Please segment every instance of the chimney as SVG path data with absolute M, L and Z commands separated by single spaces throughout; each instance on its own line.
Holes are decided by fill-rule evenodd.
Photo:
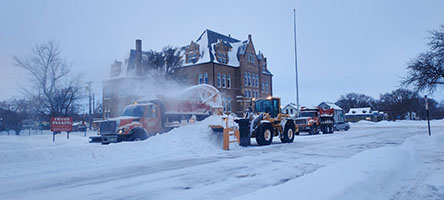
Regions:
M 138 39 L 136 39 L 136 51 L 141 51 L 142 47 L 142 40 Z
M 142 74 L 142 40 L 138 39 L 136 39 L 136 70 L 136 76 L 141 76 Z

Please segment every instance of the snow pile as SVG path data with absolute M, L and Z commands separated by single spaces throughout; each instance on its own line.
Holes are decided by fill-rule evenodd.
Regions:
M 287 182 L 280 185 L 265 188 L 235 199 L 270 199 L 278 196 L 282 199 L 386 199 L 390 199 L 401 189 L 400 180 L 410 176 L 415 176 L 420 169 L 421 158 L 419 155 L 422 149 L 437 149 L 442 152 L 444 148 L 441 144 L 444 139 L 444 135 L 440 134 L 433 137 L 429 137 L 425 135 L 416 135 L 409 138 L 400 146 L 392 147 L 384 147 L 368 150 L 355 155 L 350 158 L 319 169 L 312 173 Z
M 144 141 L 128 144 L 137 148 L 141 151 L 148 152 L 152 155 L 156 155 L 157 157 L 181 155 L 188 154 L 193 154 L 193 156 L 201 156 L 220 152 L 222 148 L 222 143 L 218 144 L 213 138 L 214 134 L 209 125 L 223 125 L 223 121 L 220 116 L 211 116 L 202 121 L 176 128 L 164 134 L 159 134 Z
M 361 121 L 354 123 L 348 123 L 353 127 L 403 127 L 427 127 L 427 121 L 425 120 L 408 120 L 388 121 L 373 122 L 369 121 L 361 120 Z M 444 126 L 444 119 L 440 119 L 442 120 L 431 120 L 430 123 L 431 127 L 439 127 Z
M 202 121 L 176 128 L 167 133 L 157 135 L 143 141 L 133 142 L 124 142 L 116 144 L 104 145 L 88 143 L 88 137 L 83 137 L 83 133 L 79 134 L 70 134 L 70 140 L 66 139 L 66 134 L 56 135 L 56 142 L 52 142 L 52 135 L 14 136 L 2 135 L 0 156 L 0 160 L 9 162 L 0 164 L 0 176 L 11 174 L 20 174 L 26 172 L 42 170 L 42 166 L 45 170 L 59 170 L 64 168 L 96 166 L 109 166 L 124 162 L 133 162 L 137 160 L 161 160 L 188 157 L 198 157 L 212 155 L 222 152 L 222 143 L 212 131 L 209 125 L 224 125 L 224 122 L 220 116 L 211 116 Z

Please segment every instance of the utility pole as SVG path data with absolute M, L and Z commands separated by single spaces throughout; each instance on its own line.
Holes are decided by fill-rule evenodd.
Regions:
M 296 28 L 296 9 L 293 9 L 294 13 L 294 36 L 295 54 L 295 66 L 296 84 L 296 95 L 297 111 L 297 115 L 299 115 L 300 108 L 299 99 L 298 81 L 298 75 L 297 58 L 297 51 Z
M 89 115 L 93 114 L 92 113 L 92 108 L 91 103 L 92 99 L 91 94 L 92 89 L 91 87 L 92 81 L 88 81 L 90 82 L 87 82 L 87 85 L 86 90 L 88 91 L 89 107 Z

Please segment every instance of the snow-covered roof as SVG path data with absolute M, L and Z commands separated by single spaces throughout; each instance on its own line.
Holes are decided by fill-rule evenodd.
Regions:
M 199 57 L 197 61 L 193 63 L 187 63 L 184 55 L 186 50 L 186 46 L 181 48 L 181 52 L 178 54 L 182 56 L 183 64 L 182 66 L 188 66 L 212 62 L 227 65 L 233 67 L 239 67 L 240 65 L 238 56 L 245 54 L 249 41 L 247 40 L 241 41 L 230 36 L 223 35 L 219 33 L 206 29 L 198 38 L 195 43 L 199 45 Z M 228 59 L 228 63 L 220 63 L 216 58 L 215 53 L 215 47 L 219 42 L 223 42 L 226 46 L 231 47 L 227 54 Z M 256 57 L 260 60 L 264 59 L 263 55 L 260 51 Z M 270 71 L 267 68 L 263 73 L 268 75 L 272 75 Z
M 292 103 L 288 104 L 282 109 L 284 110 L 288 107 L 290 107 L 294 109 L 298 109 L 297 108 L 296 104 Z
M 343 110 L 343 109 L 334 103 L 330 102 L 322 102 L 322 103 L 318 105 L 321 106 L 323 104 L 325 104 L 331 108 L 334 108 L 336 110 Z
M 365 107 L 363 108 L 350 108 L 349 113 L 348 111 L 347 115 L 360 115 L 366 114 L 370 114 L 374 113 L 372 112 L 370 107 Z

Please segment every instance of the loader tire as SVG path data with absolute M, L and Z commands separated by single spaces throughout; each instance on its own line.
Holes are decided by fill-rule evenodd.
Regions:
M 295 133 L 295 127 L 292 123 L 286 125 L 282 134 L 280 138 L 282 143 L 292 143 L 294 141 Z
M 262 146 L 265 145 L 269 145 L 272 143 L 273 137 L 273 127 L 269 124 L 263 124 L 258 127 L 258 132 L 256 135 L 256 140 L 258 144 L 258 145 Z

